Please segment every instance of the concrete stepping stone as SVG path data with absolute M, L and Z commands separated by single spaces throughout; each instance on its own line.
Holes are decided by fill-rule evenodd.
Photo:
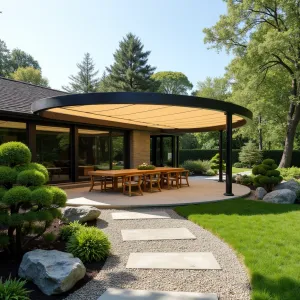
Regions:
M 106 292 L 99 297 L 98 300 L 130 300 L 128 299 L 137 300 L 218 300 L 217 294 L 213 293 L 205 293 L 183 292 L 175 292 L 155 291 L 137 290 L 127 289 L 123 289 L 109 288 Z
M 112 218 L 116 220 L 122 220 L 141 219 L 168 219 L 171 217 L 164 211 L 153 211 L 149 212 L 124 212 L 112 213 Z
M 123 241 L 146 240 L 175 240 L 192 239 L 196 239 L 196 237 L 186 228 L 160 228 L 158 229 L 141 229 L 125 230 L 121 230 Z
M 131 253 L 127 263 L 126 268 L 154 269 L 222 269 L 211 252 L 190 252 L 174 253 L 152 252 Z

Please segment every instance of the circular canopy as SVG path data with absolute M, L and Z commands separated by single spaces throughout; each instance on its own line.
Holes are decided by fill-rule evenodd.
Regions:
M 146 130 L 164 133 L 189 132 L 200 132 L 222 130 L 226 129 L 226 112 L 232 113 L 232 124 L 234 129 L 243 125 L 248 121 L 252 119 L 252 113 L 248 109 L 232 103 L 205 98 L 189 96 L 151 93 L 114 92 L 112 93 L 95 93 L 66 95 L 43 99 L 36 101 L 32 104 L 32 112 L 47 118 L 106 126 L 120 128 Z

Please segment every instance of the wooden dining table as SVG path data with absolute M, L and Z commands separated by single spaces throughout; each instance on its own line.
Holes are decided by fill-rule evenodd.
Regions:
M 151 170 L 128 169 L 114 170 L 103 170 L 89 171 L 88 173 L 91 179 L 91 183 L 90 190 L 88 191 L 92 191 L 97 180 L 96 178 L 99 177 L 109 177 L 113 178 L 113 190 L 116 191 L 118 190 L 118 178 L 130 175 L 144 175 L 148 174 L 159 173 L 164 174 L 162 173 L 176 172 L 180 172 L 184 171 L 184 168 L 174 167 L 156 167 L 155 169 Z

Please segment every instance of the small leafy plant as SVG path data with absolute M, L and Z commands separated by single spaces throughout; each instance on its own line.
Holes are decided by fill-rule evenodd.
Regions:
M 154 170 L 155 168 L 155 166 L 150 164 L 144 163 L 140 165 L 136 168 L 139 170 Z
M 107 236 L 99 229 L 95 227 L 83 227 L 76 231 L 68 240 L 66 250 L 71 253 L 76 257 L 82 260 L 80 261 L 84 262 L 100 261 L 106 258 L 109 254 L 110 249 L 111 245 L 109 241 Z
M 0 299 L 7 300 L 30 300 L 30 299 L 29 295 L 31 291 L 27 290 L 24 286 L 26 284 L 26 280 L 16 279 L 12 279 L 10 278 L 3 282 L 1 277 L 0 279 Z
M 74 221 L 64 226 L 60 229 L 60 236 L 62 240 L 66 241 L 75 233 L 79 230 L 86 227 L 86 224 L 80 224 L 79 221 Z

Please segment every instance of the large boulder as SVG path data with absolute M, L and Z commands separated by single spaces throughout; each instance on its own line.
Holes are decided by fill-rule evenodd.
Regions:
M 45 295 L 59 294 L 70 290 L 77 282 L 85 276 L 86 271 L 85 267 L 79 258 L 75 258 L 72 254 L 55 250 L 42 250 L 38 249 L 26 253 L 23 258 L 19 268 L 18 275 L 23 278 L 33 281 Z
M 300 184 L 296 181 L 293 179 L 290 180 L 285 182 L 283 182 L 281 183 L 276 186 L 275 186 L 274 190 L 288 189 L 294 191 L 297 195 L 297 192 L 300 192 Z
M 296 199 L 296 195 L 294 191 L 287 189 L 282 189 L 280 190 L 275 190 L 269 193 L 264 196 L 263 201 L 267 202 L 285 204 L 292 204 L 294 203 Z
M 267 191 L 262 187 L 258 187 L 255 191 L 255 195 L 256 199 L 262 200 L 267 193 Z
M 98 209 L 94 207 L 90 206 L 85 206 L 71 207 L 69 206 L 64 208 L 63 213 L 63 217 L 69 222 L 78 221 L 82 223 L 82 222 L 91 221 L 97 219 L 100 215 L 101 211 Z

